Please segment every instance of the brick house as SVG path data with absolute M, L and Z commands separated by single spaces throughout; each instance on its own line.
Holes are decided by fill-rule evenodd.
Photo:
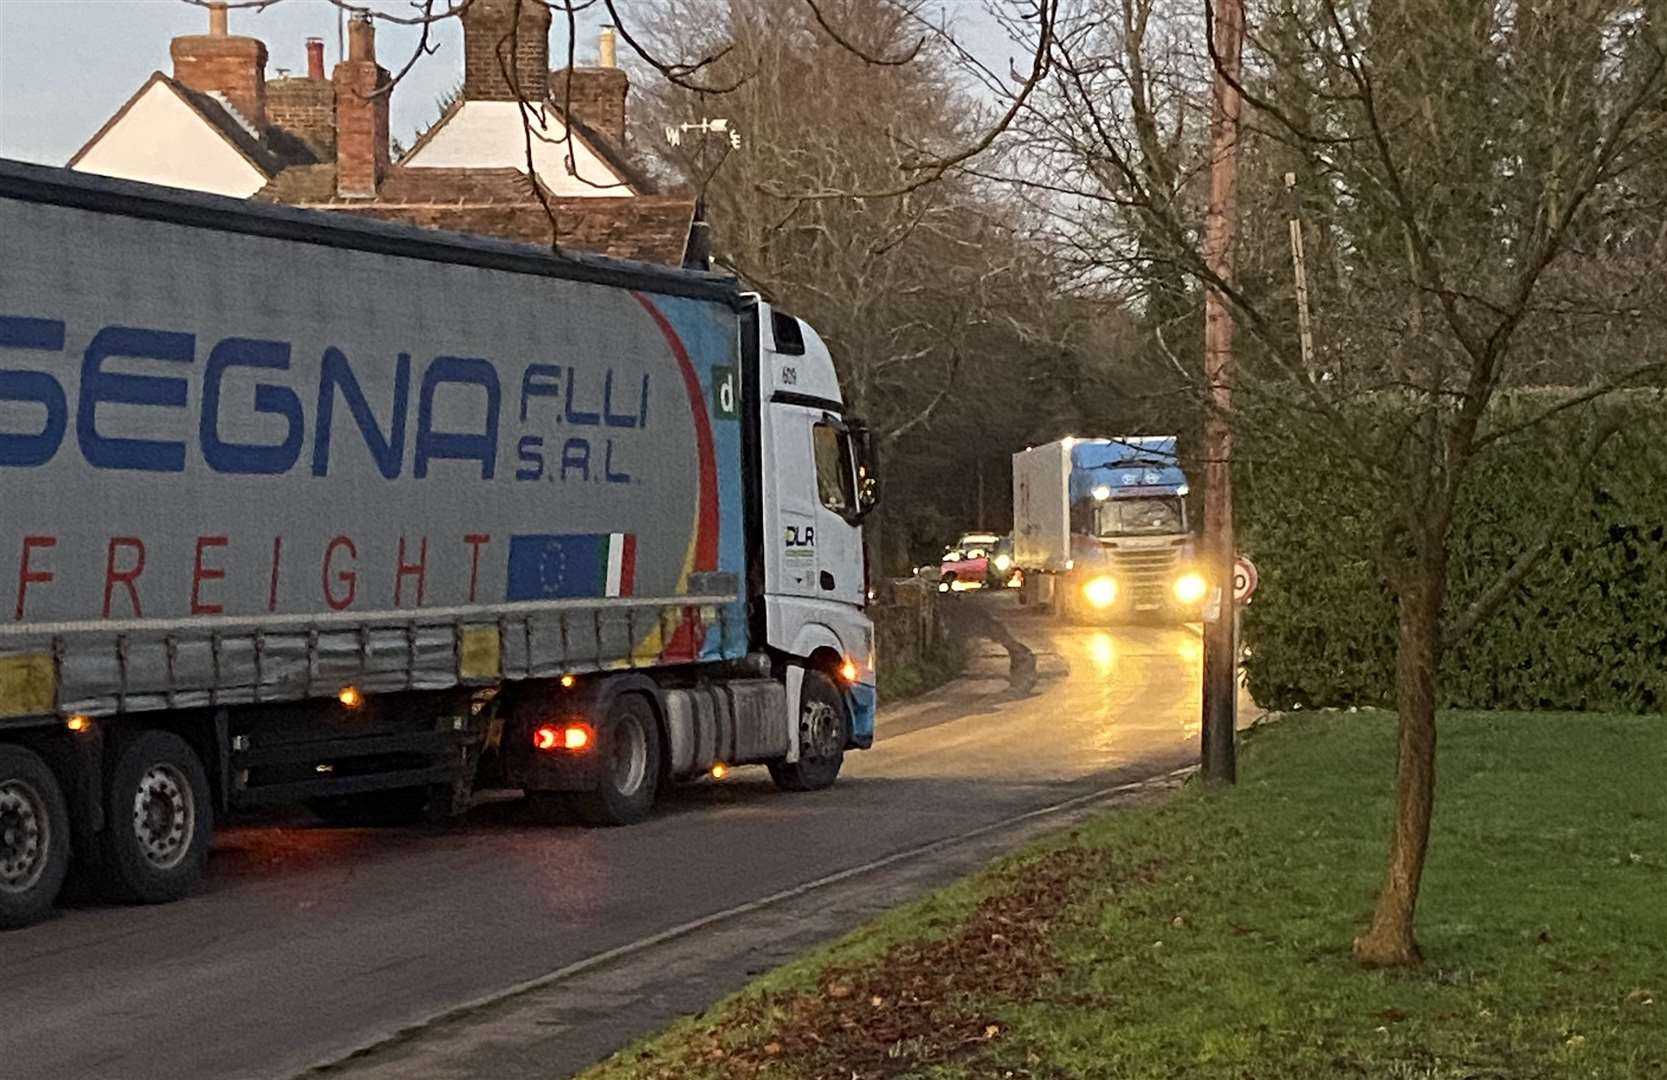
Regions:
M 204 191 L 544 244 L 553 238 L 547 201 L 556 219 L 558 241 L 565 247 L 673 265 L 701 262 L 689 241 L 695 233 L 695 200 L 683 194 L 660 194 L 626 153 L 628 77 L 614 62 L 612 30 L 603 29 L 599 66 L 549 70 L 550 10 L 543 4 L 522 4 L 517 24 L 514 0 L 475 0 L 463 12 L 465 74 L 460 96 L 396 163 L 391 154 L 389 122 L 390 72 L 377 61 L 374 24 L 360 15 L 349 24 L 347 54 L 326 77 L 322 39 L 308 39 L 306 75 L 266 78 L 267 48 L 258 38 L 230 35 L 225 5 L 210 6 L 208 34 L 176 37 L 170 45 L 173 73 L 156 72 L 69 162 L 71 168 Z M 528 129 L 532 130 L 532 170 L 528 171 Z

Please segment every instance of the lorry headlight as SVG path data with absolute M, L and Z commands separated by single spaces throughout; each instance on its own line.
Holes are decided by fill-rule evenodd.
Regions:
M 1202 576 L 1196 573 L 1188 573 L 1177 579 L 1174 585 L 1174 593 L 1178 601 L 1185 604 L 1195 603 L 1202 599 L 1207 589 L 1206 583 Z
M 1012 557 L 1005 553 L 995 556 L 994 562 L 998 572 L 1005 573 L 1012 567 Z
M 1118 590 L 1115 580 L 1110 577 L 1098 577 L 1089 581 L 1083 588 L 1084 595 L 1090 605 L 1096 608 L 1106 608 L 1115 602 Z

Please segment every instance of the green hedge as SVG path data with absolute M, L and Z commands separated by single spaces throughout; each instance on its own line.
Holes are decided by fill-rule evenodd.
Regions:
M 1667 405 L 1658 394 L 1637 394 L 1570 411 L 1489 450 L 1472 473 L 1454 525 L 1448 612 L 1462 610 L 1552 521 L 1558 525 L 1551 553 L 1494 617 L 1447 654 L 1438 684 L 1447 707 L 1667 712 Z M 1261 588 L 1243 616 L 1250 688 L 1258 701 L 1273 707 L 1391 704 L 1396 609 L 1377 560 L 1387 496 L 1383 487 L 1315 433 L 1294 433 L 1276 417 L 1250 425 L 1242 437 L 1238 478 L 1240 548 L 1256 560 Z M 1600 409 L 1625 409 L 1626 420 L 1569 498 Z M 1381 446 L 1390 436 L 1386 407 L 1361 408 L 1360 437 Z M 1544 408 L 1551 399 L 1537 391 L 1502 403 L 1499 420 Z

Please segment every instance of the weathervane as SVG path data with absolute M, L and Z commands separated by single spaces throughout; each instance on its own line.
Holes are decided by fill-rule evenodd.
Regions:
M 724 118 L 707 119 L 703 117 L 699 122 L 665 126 L 665 136 L 668 144 L 674 147 L 682 146 L 686 133 L 697 132 L 704 134 L 727 134 L 731 149 L 738 150 L 743 142 L 740 133 L 731 126 L 730 121 Z

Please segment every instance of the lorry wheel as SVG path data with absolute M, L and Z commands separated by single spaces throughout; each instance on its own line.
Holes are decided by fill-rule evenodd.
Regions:
M 431 820 L 430 809 L 433 801 L 429 787 L 415 787 L 340 796 L 323 797 L 309 801 L 308 808 L 329 825 L 349 827 L 394 827 L 425 823 Z
M 569 794 L 568 803 L 578 820 L 593 826 L 617 826 L 638 823 L 650 815 L 661 773 L 661 747 L 658 721 L 651 705 L 642 694 L 626 693 L 615 698 L 603 723 L 598 725 L 596 755 L 598 786 L 593 790 Z
M 848 740 L 849 720 L 844 700 L 831 678 L 823 672 L 811 670 L 806 672 L 801 690 L 799 725 L 800 757 L 795 763 L 777 762 L 768 766 L 772 779 L 781 790 L 799 792 L 825 789 L 834 783 L 842 767 L 845 747 Z
M 0 744 L 0 930 L 21 927 L 38 920 L 49 911 L 63 883 L 69 864 L 69 815 L 64 796 L 55 775 L 39 756 L 23 747 Z
M 1079 625 L 1082 621 L 1081 606 L 1076 595 L 1076 586 L 1056 583 L 1054 591 L 1054 612 L 1057 619 L 1067 625 Z
M 101 835 L 101 885 L 115 898 L 137 903 L 159 903 L 183 898 L 203 872 L 212 832 L 212 804 L 206 774 L 195 752 L 178 736 L 162 730 L 148 730 L 129 736 L 114 748 L 106 793 L 107 825 Z

